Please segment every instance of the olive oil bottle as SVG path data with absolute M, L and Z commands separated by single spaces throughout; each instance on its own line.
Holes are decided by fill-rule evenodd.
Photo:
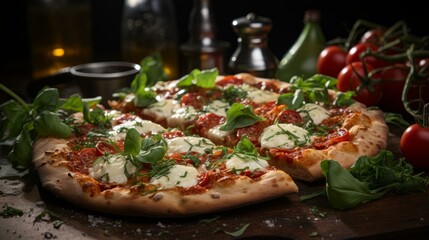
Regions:
M 292 77 L 296 75 L 305 78 L 307 78 L 317 73 L 317 60 L 320 53 L 325 46 L 325 38 L 322 31 L 319 20 L 320 20 L 320 12 L 317 10 L 306 10 L 304 16 L 304 27 L 297 40 L 279 62 L 276 73 L 276 77 L 282 81 L 289 82 Z

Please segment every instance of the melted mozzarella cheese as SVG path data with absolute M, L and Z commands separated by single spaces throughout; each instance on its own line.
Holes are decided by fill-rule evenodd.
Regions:
M 301 107 L 298 111 L 303 118 L 305 119 L 306 116 L 309 116 L 313 122 L 313 123 L 317 125 L 319 124 L 325 119 L 329 117 L 329 111 L 324 108 L 323 107 L 316 104 L 311 103 L 307 103 L 309 104 L 305 104 L 302 108 Z
M 200 137 L 188 136 L 184 137 L 179 137 L 172 139 L 166 139 L 168 147 L 167 154 L 179 153 L 192 151 L 197 152 L 202 154 L 205 153 L 205 149 L 209 148 L 213 148 L 215 146 L 213 142 L 212 142 L 208 139 Z
M 223 139 L 227 138 L 230 132 L 231 131 L 224 131 L 219 129 L 224 125 L 222 124 L 209 129 L 207 136 L 211 139 L 216 139 L 213 141 L 218 142 L 216 141 L 223 142 Z
M 118 140 L 125 139 L 126 133 L 128 129 L 135 128 L 140 134 L 149 133 L 157 133 L 162 131 L 166 129 L 160 125 L 147 120 L 144 120 L 140 118 L 136 118 L 136 119 L 128 121 L 126 121 L 113 127 L 113 131 L 110 131 L 109 134 L 110 135 L 116 140 Z
M 253 102 L 258 103 L 262 103 L 274 101 L 277 101 L 279 94 L 270 91 L 262 90 L 259 89 L 246 84 L 243 84 L 243 88 L 247 93 L 248 94 L 247 97 L 251 99 Z
M 260 138 L 261 148 L 276 148 L 291 149 L 299 145 L 300 146 L 309 144 L 310 140 L 308 131 L 292 124 L 279 124 L 275 125 L 272 125 L 264 129 Z
M 190 106 L 186 106 L 178 109 L 174 111 L 174 114 L 169 118 L 167 118 L 167 122 L 168 126 L 173 127 L 179 127 L 184 128 L 184 124 L 185 122 L 194 120 L 197 116 L 197 112 L 194 107 Z
M 188 187 L 195 186 L 198 182 L 197 175 L 198 177 L 198 172 L 196 168 L 191 166 L 178 165 L 174 165 L 169 171 L 170 172 L 166 175 L 158 178 L 151 178 L 150 183 L 163 188 L 172 188 L 177 186 L 184 187 Z
M 125 170 L 129 174 L 133 174 L 136 170 L 136 168 L 131 162 L 127 161 L 125 156 L 119 155 L 111 155 L 104 158 L 96 160 L 93 165 L 89 170 L 90 176 L 110 183 L 114 183 L 125 184 L 128 180 Z
M 235 154 L 231 158 L 226 161 L 226 166 L 228 170 L 234 170 L 239 173 L 243 170 L 247 169 L 251 171 L 260 170 L 266 169 L 269 165 L 267 161 L 263 159 L 257 158 L 246 157 L 245 155 L 241 155 L 239 156 Z
M 163 120 L 171 118 L 171 117 L 174 113 L 174 111 L 178 109 L 179 104 L 177 104 L 177 101 L 170 99 L 161 99 L 161 100 L 157 102 L 152 104 L 147 108 L 143 110 L 144 114 L 152 116 L 157 122 Z
M 203 108 L 204 111 L 208 112 L 213 113 L 220 116 L 226 117 L 226 113 L 228 108 L 230 107 L 228 103 L 223 101 L 218 100 L 214 100 L 213 102 Z

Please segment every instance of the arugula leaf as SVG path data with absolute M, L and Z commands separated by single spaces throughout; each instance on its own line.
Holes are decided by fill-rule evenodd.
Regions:
M 336 97 L 333 102 L 333 105 L 336 106 L 342 107 L 343 106 L 348 106 L 354 103 L 356 101 L 352 98 L 355 96 L 356 92 L 354 91 L 348 91 L 346 92 L 337 92 Z
M 212 88 L 215 86 L 215 82 L 216 78 L 219 74 L 217 68 L 212 68 L 214 69 L 209 69 L 201 71 L 197 69 L 192 70 L 188 75 L 186 75 L 179 79 L 179 82 L 177 83 L 177 87 L 182 88 L 186 88 L 194 86 L 205 88 Z
M 373 157 L 365 157 L 367 156 L 360 157 L 353 167 L 350 168 L 350 173 L 356 178 L 369 183 L 369 187 L 378 191 L 394 191 L 400 193 L 412 192 L 417 191 L 424 192 L 429 183 L 429 179 L 421 176 L 420 174 L 414 175 L 413 172 L 414 171 L 413 167 L 402 158 L 398 160 L 394 158 L 393 152 L 382 150 L 379 154 Z
M 240 128 L 244 127 L 249 126 L 259 121 L 263 120 L 264 119 L 254 114 L 253 109 L 249 106 L 244 106 L 243 104 L 239 103 L 234 103 L 226 113 L 227 117 L 226 116 L 227 120 L 225 124 L 220 127 L 220 130 L 224 131 L 228 131 L 232 130 L 236 128 Z

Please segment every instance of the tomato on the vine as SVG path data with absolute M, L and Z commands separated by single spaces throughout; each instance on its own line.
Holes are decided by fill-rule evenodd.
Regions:
M 381 71 L 379 75 L 381 88 L 383 92 L 380 102 L 380 106 L 384 111 L 401 113 L 402 114 L 406 113 L 402 100 L 402 94 L 405 82 L 409 72 L 409 67 L 403 64 L 395 64 L 385 68 Z
M 340 46 L 335 45 L 331 45 L 323 49 L 321 53 L 319 55 L 317 65 L 317 69 L 318 73 L 336 78 L 341 70 L 346 66 L 346 61 L 347 51 L 343 48 Z
M 374 29 L 370 29 L 365 32 L 360 39 L 360 42 L 363 43 L 370 43 L 379 46 L 382 44 L 382 40 L 384 32 L 384 30 L 380 28 L 372 28 Z
M 384 67 L 389 65 L 389 63 L 374 56 L 367 56 L 363 58 L 361 58 L 361 54 L 362 54 L 369 49 L 370 50 L 374 52 L 376 52 L 379 48 L 379 47 L 371 43 L 359 43 L 355 45 L 348 51 L 348 53 L 346 59 L 346 63 L 349 64 L 355 62 L 363 61 L 368 64 L 369 64 L 375 68 L 375 69 Z
M 405 158 L 405 160 L 418 169 L 425 170 L 429 170 L 429 153 L 428 149 L 429 145 L 429 127 L 422 127 L 417 124 L 413 124 L 404 131 L 401 138 L 400 143 L 400 147 L 402 154 Z
M 338 90 L 343 92 L 348 91 L 356 91 L 355 100 L 360 102 L 368 106 L 372 106 L 377 105 L 381 97 L 382 93 L 380 85 L 369 79 L 364 80 L 370 82 L 365 82 L 361 81 L 360 77 L 365 79 L 365 67 L 368 73 L 374 69 L 371 65 L 367 64 L 364 65 L 362 62 L 353 62 L 342 69 L 338 76 L 338 81 L 336 86 Z

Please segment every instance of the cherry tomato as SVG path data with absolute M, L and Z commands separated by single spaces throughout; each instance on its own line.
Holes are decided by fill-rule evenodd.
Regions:
M 324 48 L 322 51 L 319 55 L 317 65 L 317 69 L 318 73 L 336 78 L 341 70 L 345 67 L 346 63 L 346 59 L 347 53 L 342 47 L 334 45 Z
M 382 60 L 373 56 L 369 56 L 362 58 L 361 59 L 361 54 L 363 54 L 368 49 L 375 52 L 379 49 L 379 47 L 371 43 L 359 43 L 355 45 L 349 50 L 349 51 L 346 57 L 346 63 L 349 64 L 354 62 L 363 61 L 368 64 L 369 64 L 375 68 L 375 69 L 384 67 L 389 65 L 390 64 L 386 61 Z
M 409 72 L 409 68 L 403 64 L 396 64 L 384 69 L 380 72 L 379 77 L 381 81 L 381 88 L 383 92 L 380 102 L 380 106 L 384 111 L 400 113 L 402 114 L 406 113 L 402 100 L 402 93 L 405 82 Z
M 372 106 L 377 105 L 381 97 L 382 92 L 379 84 L 375 84 L 374 82 L 370 82 L 370 86 L 368 87 L 361 86 L 362 83 L 359 76 L 364 77 L 365 73 L 364 66 L 362 62 L 353 62 L 342 69 L 338 76 L 338 81 L 336 86 L 338 90 L 343 92 L 350 91 L 356 91 L 355 100 L 360 102 L 368 106 Z M 368 64 L 365 64 L 367 72 L 374 70 L 372 66 Z M 358 77 L 354 71 L 356 71 L 359 75 Z
M 413 124 L 405 130 L 401 138 L 400 143 L 400 147 L 402 154 L 405 158 L 407 162 L 408 162 L 416 168 L 423 170 L 429 170 L 429 153 L 428 149 L 429 145 L 429 127 L 423 128 L 417 124 Z
M 382 40 L 384 32 L 385 31 L 379 28 L 374 28 L 366 31 L 362 36 L 360 40 L 361 43 L 369 43 L 373 44 L 377 46 L 381 46 L 382 44 Z

